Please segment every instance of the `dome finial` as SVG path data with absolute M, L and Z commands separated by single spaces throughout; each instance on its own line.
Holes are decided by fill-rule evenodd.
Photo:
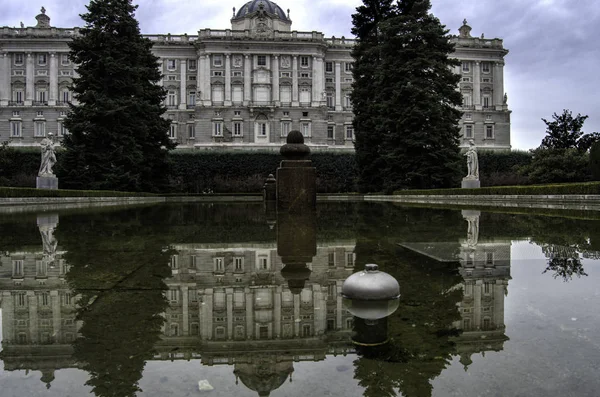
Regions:
M 233 17 L 235 17 L 236 9 L 237 8 L 233 7 Z

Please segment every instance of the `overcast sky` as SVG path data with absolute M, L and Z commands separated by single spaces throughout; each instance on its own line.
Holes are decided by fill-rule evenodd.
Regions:
M 472 36 L 478 36 L 484 33 L 486 38 L 503 38 L 505 47 L 511 51 L 506 57 L 505 76 L 505 90 L 508 94 L 508 103 L 512 113 L 511 143 L 514 149 L 530 149 L 538 146 L 545 134 L 545 125 L 540 118 L 550 119 L 554 112 L 561 113 L 564 108 L 574 112 L 589 115 L 584 132 L 600 131 L 600 96 L 596 91 L 600 86 L 600 46 L 597 41 L 600 36 L 600 0 L 431 0 L 433 12 L 454 35 L 465 17 L 473 29 Z M 139 7 L 136 15 L 143 33 L 196 34 L 200 28 L 224 29 L 229 27 L 233 7 L 240 8 L 245 1 L 219 0 L 134 0 Z M 293 29 L 300 31 L 320 31 L 328 35 L 351 37 L 351 15 L 362 2 L 358 0 L 280 0 L 276 3 L 284 10 L 289 9 Z M 86 0 L 0 0 L 0 26 L 17 26 L 22 22 L 27 26 L 35 25 L 35 17 L 43 5 L 46 9 L 53 26 L 62 27 L 83 26 L 79 14 L 85 11 Z

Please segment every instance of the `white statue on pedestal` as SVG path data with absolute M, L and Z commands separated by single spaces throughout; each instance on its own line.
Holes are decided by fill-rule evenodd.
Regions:
M 38 174 L 41 177 L 54 176 L 52 168 L 56 162 L 56 157 L 54 149 L 53 134 L 48 132 L 48 137 L 45 137 L 41 142 L 41 162 Z
M 473 140 L 469 141 L 470 146 L 465 155 L 467 159 L 468 174 L 467 174 L 466 178 L 473 179 L 479 179 L 479 168 L 477 151 Z

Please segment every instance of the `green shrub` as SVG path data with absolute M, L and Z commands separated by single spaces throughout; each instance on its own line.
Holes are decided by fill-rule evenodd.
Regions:
M 579 182 L 591 181 L 592 180 L 589 165 L 589 153 L 574 148 L 562 149 L 539 148 L 532 151 L 533 157 L 531 163 L 520 168 L 519 173 L 528 178 L 531 183 L 540 184 L 556 183 Z
M 41 197 L 137 197 L 146 197 L 157 196 L 149 193 L 107 191 L 70 190 L 64 190 L 60 189 L 56 190 L 28 188 L 0 187 L 0 197 L 5 198 Z

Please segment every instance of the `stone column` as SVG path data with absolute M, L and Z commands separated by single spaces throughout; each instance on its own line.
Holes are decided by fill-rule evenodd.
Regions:
M 342 322 L 343 304 L 343 298 L 340 292 L 342 287 L 343 281 L 337 280 L 336 283 L 335 298 L 336 296 L 336 329 L 339 330 L 343 328 Z
M 327 307 L 321 285 L 319 284 L 313 284 L 312 288 L 313 290 L 313 306 L 314 314 L 313 318 L 314 336 L 318 336 L 324 334 L 326 327 L 326 309 Z
M 494 300 L 493 303 L 493 322 L 495 327 L 502 329 L 505 327 L 504 320 L 504 300 L 505 296 L 504 291 L 505 289 L 504 280 L 496 280 L 496 284 L 493 285 Z
M 57 101 L 59 100 L 58 93 L 58 57 L 55 52 L 50 52 L 49 74 L 49 91 L 48 106 L 55 106 Z
M 474 61 L 473 80 L 473 104 L 476 110 L 482 110 L 481 95 L 481 90 L 480 86 L 481 82 L 481 65 L 480 61 Z
M 59 293 L 56 289 L 55 291 L 50 291 L 51 307 L 52 311 L 53 331 L 54 341 L 57 342 L 61 340 L 61 315 Z
M 493 80 L 494 92 L 493 104 L 497 110 L 503 110 L 504 83 L 503 82 L 503 70 L 504 62 L 496 62 L 495 64 Z
M 160 58 L 159 58 L 157 62 L 158 64 L 158 70 L 160 74 L 160 79 L 157 83 L 158 86 L 163 86 L 164 84 L 164 59 Z
M 324 101 L 322 94 L 323 93 L 325 89 L 324 78 L 324 61 L 323 57 L 317 57 L 317 74 L 316 79 L 318 90 L 319 97 L 317 101 L 322 102 Z M 313 79 L 315 78 L 313 75 Z
M 231 56 L 230 54 L 226 54 L 225 61 L 225 94 L 224 92 L 225 98 L 224 96 L 225 102 L 225 106 L 231 106 Z
M 279 93 L 279 58 L 276 54 L 273 58 L 272 77 L 272 102 L 276 104 L 277 106 L 280 100 Z
M 341 88 L 341 63 L 337 60 L 335 63 L 335 111 L 342 111 Z M 345 132 L 343 132 L 343 133 L 345 137 Z
M 211 106 L 211 98 L 212 94 L 211 89 L 211 58 L 209 54 L 207 54 L 204 64 L 205 68 L 204 69 L 204 95 L 205 101 L 204 106 Z
M 483 280 L 477 280 L 473 286 L 473 330 L 480 330 L 482 325 L 481 322 L 481 304 L 482 298 Z
M 187 86 L 187 60 L 183 58 L 180 62 L 180 100 L 179 109 L 187 109 L 187 94 L 186 90 Z
M 312 56 L 312 90 L 311 107 L 315 107 L 319 106 L 319 102 L 321 99 L 321 92 L 319 91 L 318 82 L 317 56 Z
M 293 297 L 294 320 L 294 337 L 298 337 L 300 333 L 300 295 L 298 294 L 294 294 Z
M 298 84 L 298 60 L 296 55 L 294 55 L 292 61 L 292 106 L 299 106 L 299 100 L 298 93 L 299 89 Z
M 247 106 L 251 100 L 251 76 L 252 58 L 247 54 L 245 54 L 244 61 L 244 106 Z
M 183 315 L 182 334 L 184 336 L 189 336 L 189 295 L 188 286 L 181 286 L 182 302 L 182 317 Z
M 249 287 L 245 288 L 246 308 L 246 335 L 248 340 L 253 339 L 254 321 L 254 307 L 253 309 L 254 301 L 254 292 Z
M 202 315 L 204 322 L 200 324 L 202 331 L 202 340 L 213 340 L 213 289 L 206 289 L 205 294 L 204 301 L 202 305 L 203 314 Z
M 282 287 L 277 285 L 274 295 L 274 314 L 273 312 L 274 317 L 273 322 L 274 320 L 274 328 L 273 332 L 274 338 L 281 338 L 281 319 L 282 297 Z
M 10 291 L 3 291 L 2 294 L 2 332 L 3 338 L 2 343 L 10 343 L 14 342 L 15 338 L 14 325 L 14 297 Z
M 34 67 L 33 63 L 34 61 L 33 57 L 31 53 L 27 53 L 26 58 L 26 81 L 25 104 L 27 106 L 31 106 L 35 98 L 34 75 Z
M 29 316 L 29 325 L 30 337 L 29 342 L 32 344 L 36 344 L 38 341 L 39 332 L 38 332 L 37 303 L 37 298 L 34 291 L 27 291 L 28 306 Z
M 205 55 L 198 55 L 197 66 L 197 103 L 202 103 L 205 94 L 204 91 L 204 67 Z
M 10 63 L 10 58 L 7 52 L 2 52 L 0 55 L 0 106 L 7 106 L 10 99 L 11 101 L 10 84 L 10 70 L 11 72 Z
M 227 326 L 227 334 L 228 340 L 233 340 L 233 288 L 226 288 L 226 304 Z

